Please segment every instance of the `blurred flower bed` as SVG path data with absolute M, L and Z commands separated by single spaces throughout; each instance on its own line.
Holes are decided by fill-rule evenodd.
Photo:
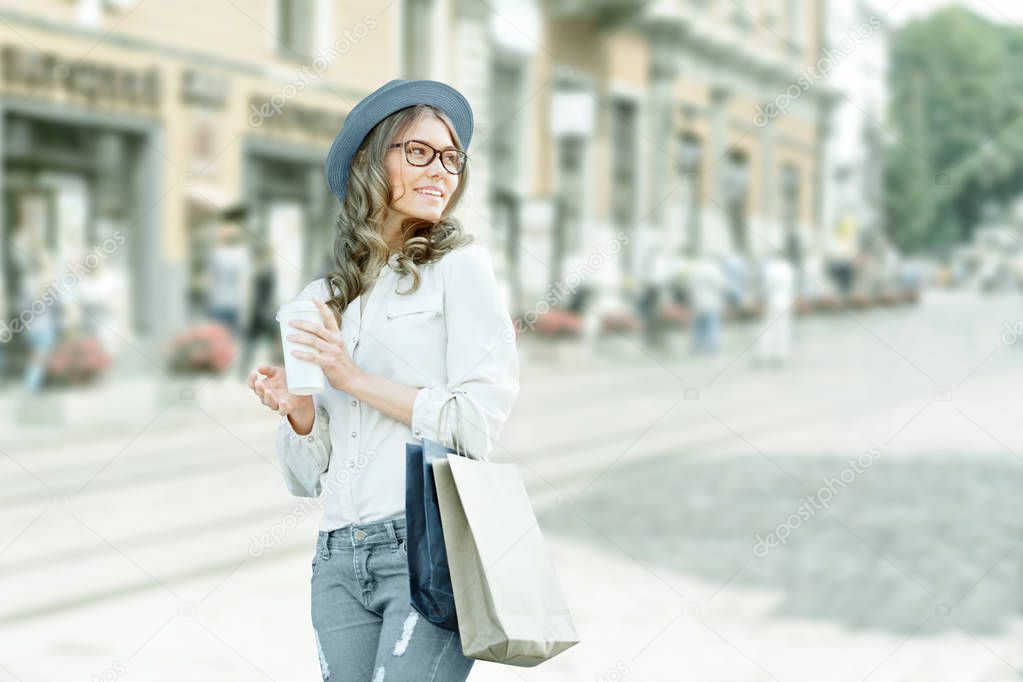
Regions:
M 165 352 L 165 361 L 169 370 L 175 374 L 218 374 L 225 371 L 234 355 L 236 345 L 230 331 L 221 324 L 210 322 L 196 325 L 185 330 L 173 338 L 167 345 Z
M 919 287 L 891 287 L 871 292 L 855 291 L 843 297 L 826 293 L 816 294 L 805 294 L 796 301 L 795 310 L 797 315 L 832 314 L 842 309 L 855 310 L 864 310 L 876 307 L 894 307 L 904 305 L 914 305 L 920 301 L 921 293 Z M 540 338 L 574 338 L 582 336 L 584 327 L 584 315 L 565 308 L 552 308 L 537 317 L 532 325 L 518 325 L 518 335 L 528 334 Z M 692 311 L 689 306 L 670 300 L 658 307 L 656 324 L 663 329 L 685 329 L 691 324 Z M 602 333 L 618 332 L 633 333 L 642 330 L 642 323 L 637 315 L 623 308 L 600 314 Z M 750 321 L 760 319 L 765 315 L 765 306 L 762 301 L 751 301 L 739 306 L 730 306 L 725 314 L 726 319 L 736 321 Z M 527 317 L 525 312 L 518 319 Z
M 93 382 L 112 366 L 112 359 L 95 336 L 73 333 L 62 340 L 48 360 L 47 369 L 47 381 L 49 385 L 63 387 L 84 385 Z

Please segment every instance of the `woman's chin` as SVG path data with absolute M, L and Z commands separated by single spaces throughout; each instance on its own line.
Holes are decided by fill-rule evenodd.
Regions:
M 443 215 L 447 202 L 431 202 L 431 204 L 426 204 L 418 203 L 413 206 L 393 204 L 390 208 L 403 216 L 403 218 L 419 220 L 434 223 L 438 222 Z
M 410 216 L 416 219 L 434 223 L 439 221 L 443 213 L 443 207 L 439 207 L 435 209 L 418 210 L 410 213 Z

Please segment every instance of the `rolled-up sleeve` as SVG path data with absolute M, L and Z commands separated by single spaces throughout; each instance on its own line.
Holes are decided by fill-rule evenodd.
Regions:
M 454 251 L 444 257 L 444 310 L 447 339 L 447 385 L 421 387 L 414 402 L 411 424 L 414 436 L 438 441 L 455 448 L 455 440 L 475 459 L 486 459 L 500 437 L 519 393 L 519 365 L 516 344 L 516 336 L 509 312 L 500 292 L 489 252 L 476 243 Z M 443 423 L 438 424 L 441 408 L 450 400 L 455 401 L 445 409 Z
M 318 497 L 321 493 L 320 475 L 328 469 L 332 447 L 330 439 L 329 422 L 329 414 L 325 406 L 321 403 L 318 395 L 314 395 L 315 416 L 311 431 L 306 435 L 296 434 L 287 416 L 282 416 L 278 427 L 276 445 L 286 486 L 291 494 L 302 497 Z

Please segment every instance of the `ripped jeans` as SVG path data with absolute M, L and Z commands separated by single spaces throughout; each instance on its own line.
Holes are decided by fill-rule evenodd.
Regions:
M 319 531 L 312 567 L 311 590 L 311 612 L 323 680 L 331 682 L 464 682 L 475 660 L 463 655 L 459 634 L 441 628 L 424 619 L 410 605 L 405 516 L 362 525 L 352 525 L 329 532 Z

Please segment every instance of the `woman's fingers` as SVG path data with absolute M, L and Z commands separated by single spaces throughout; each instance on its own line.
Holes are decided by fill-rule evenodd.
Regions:
M 304 331 L 314 339 L 321 339 L 331 345 L 344 345 L 343 337 L 336 325 L 332 329 L 327 328 L 320 324 L 299 320 L 290 320 L 288 324 L 296 330 Z M 303 335 L 290 335 L 287 340 L 293 340 L 297 338 L 303 338 Z
M 290 394 L 287 393 L 286 379 L 280 368 L 272 366 L 261 366 L 249 376 L 248 385 L 259 398 L 261 403 L 283 415 L 287 414 L 291 408 Z
M 274 410 L 278 410 L 278 402 L 274 394 L 271 390 L 267 389 L 266 392 L 265 404 L 269 407 Z
M 339 331 L 337 320 L 334 314 L 324 302 L 316 298 L 312 298 L 320 312 L 324 328 L 329 331 Z
M 277 409 L 277 402 L 273 391 L 263 382 L 257 384 L 255 390 L 262 403 L 272 409 Z
M 311 353 L 294 349 L 290 350 L 294 357 L 312 362 L 321 366 L 324 366 L 324 356 L 317 353 Z
M 248 381 L 249 388 L 255 391 L 258 384 L 262 382 L 265 379 L 270 379 L 277 375 L 277 368 L 270 366 L 261 366 L 249 374 Z
M 321 351 L 325 351 L 329 349 L 329 344 L 319 337 L 309 334 L 293 334 L 288 336 L 288 339 L 294 343 L 314 348 Z
M 316 338 L 328 339 L 330 332 L 321 325 L 316 323 L 299 320 L 290 320 L 288 324 L 296 330 L 303 331 Z
M 281 416 L 285 416 L 290 412 L 292 408 L 291 402 L 288 398 L 283 398 L 278 404 L 277 411 Z

